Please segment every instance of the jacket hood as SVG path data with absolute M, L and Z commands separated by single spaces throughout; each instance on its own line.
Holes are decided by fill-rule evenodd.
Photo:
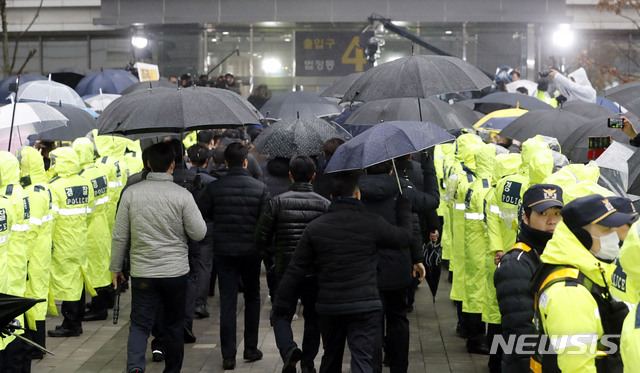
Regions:
M 589 80 L 585 69 L 581 67 L 581 68 L 578 69 L 568 74 L 568 77 L 573 79 L 577 85 L 593 88 L 592 87 L 592 85 Z
M 111 136 L 99 135 L 99 137 L 95 133 L 93 139 L 100 157 L 109 156 L 116 157 L 120 157 L 124 155 L 128 144 L 131 140 L 123 137 L 115 136 Z
M 376 175 L 362 175 L 359 180 L 359 187 L 361 194 L 361 198 L 364 202 L 368 200 L 375 201 L 382 201 L 391 198 L 399 193 L 398 185 L 394 176 L 387 174 L 378 174 Z
M 456 139 L 456 159 L 458 162 L 462 162 L 469 168 L 473 171 L 475 171 L 475 163 L 474 154 L 484 143 L 480 137 L 474 134 L 463 134 Z
M 621 265 L 629 277 L 636 282 L 640 282 L 640 266 L 637 265 L 640 263 L 640 224 L 637 222 L 632 225 L 619 253 L 619 260 Z
M 7 151 L 0 151 L 0 187 L 4 187 L 10 184 L 19 184 L 20 174 L 20 167 L 18 159 L 14 155 Z
M 281 177 L 288 177 L 289 173 L 289 164 L 290 160 L 287 158 L 282 158 L 278 157 L 268 161 L 266 165 L 266 169 L 272 176 Z
M 563 201 L 565 205 L 570 202 L 578 198 L 583 197 L 594 194 L 599 194 L 605 197 L 610 197 L 615 195 L 613 192 L 609 190 L 590 180 L 586 180 L 579 183 L 575 183 L 567 187 L 563 187 Z
M 53 169 L 53 174 L 59 176 L 68 176 L 79 173 L 81 169 L 77 153 L 70 147 L 62 147 L 54 150 L 49 154 L 52 160 L 52 164 L 50 170 Z
M 605 285 L 600 271 L 600 267 L 605 268 L 608 264 L 600 261 L 585 247 L 562 221 L 557 226 L 541 257 L 542 262 L 550 264 L 563 265 L 571 265 L 577 268 L 591 280 L 601 286 Z
M 548 148 L 535 151 L 531 156 L 529 163 L 529 185 L 540 184 L 548 176 L 552 174 L 554 169 L 554 159 L 552 153 L 552 151 Z
M 92 142 L 88 138 L 82 137 L 74 140 L 72 146 L 74 151 L 76 151 L 81 168 L 85 168 L 90 165 L 94 165 L 94 147 Z
M 521 163 L 521 154 L 517 153 L 509 153 L 505 154 L 499 154 L 495 156 L 494 163 L 492 184 L 495 185 L 499 180 L 508 175 L 511 175 L 517 173 L 520 167 Z
M 485 179 L 491 179 L 493 171 L 494 160 L 496 156 L 496 149 L 495 145 L 491 144 L 486 144 L 478 148 L 478 151 L 474 154 L 476 169 L 475 174 L 476 172 L 477 177 Z
M 46 183 L 46 179 L 43 158 L 39 151 L 32 147 L 28 146 L 22 146 L 16 150 L 16 156 L 19 162 L 20 168 L 20 179 L 28 177 L 30 178 L 30 183 L 27 183 L 28 185 L 33 184 L 41 184 Z
M 563 190 L 577 183 L 588 180 L 597 183 L 600 175 L 600 171 L 598 165 L 592 161 L 586 165 L 582 164 L 571 164 L 564 167 L 547 177 L 544 181 L 545 184 L 553 184 L 558 185 L 563 188 Z
M 519 171 L 521 174 L 528 175 L 530 163 L 533 154 L 537 151 L 543 149 L 549 149 L 549 147 L 545 141 L 538 135 L 523 142 L 521 154 L 522 158 L 522 163 Z
M 141 153 L 142 151 L 141 147 L 140 140 L 133 140 L 127 139 L 127 149 L 125 149 L 129 152 L 134 152 Z

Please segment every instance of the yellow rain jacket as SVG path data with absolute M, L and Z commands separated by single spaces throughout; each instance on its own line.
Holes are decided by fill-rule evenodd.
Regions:
M 77 153 L 81 169 L 79 175 L 88 180 L 91 184 L 93 188 L 93 196 L 95 201 L 93 213 L 93 217 L 88 227 L 87 234 L 87 248 L 88 266 L 84 268 L 86 274 L 91 284 L 94 288 L 104 287 L 110 285 L 112 281 L 111 273 L 108 269 L 110 263 L 111 235 L 107 218 L 109 197 L 108 188 L 108 180 L 105 172 L 94 164 L 93 143 L 87 138 L 77 138 L 73 143 L 73 148 Z
M 551 285 L 539 295 L 538 302 L 544 332 L 548 335 L 557 354 L 557 360 L 558 366 L 562 372 L 570 372 L 583 373 L 596 372 L 595 361 L 596 355 L 594 346 L 586 337 L 575 340 L 571 340 L 561 336 L 590 335 L 597 336 L 598 342 L 604 333 L 598 306 L 593 296 L 587 288 L 581 285 L 573 286 L 567 286 L 565 281 L 560 281 Z M 604 271 L 608 264 L 600 261 L 588 251 L 563 222 L 560 222 L 541 256 L 541 261 L 548 264 L 559 265 L 569 265 L 575 267 L 591 281 L 602 287 L 607 286 L 600 271 Z M 566 353 L 569 351 L 582 351 L 578 354 Z M 558 350 L 562 346 L 565 350 Z
M 127 166 L 129 170 L 129 174 L 132 175 L 139 172 L 143 170 L 144 167 L 142 159 L 142 152 L 139 139 L 135 141 L 131 140 L 128 140 L 127 145 L 127 151 L 125 155 L 125 159 Z
M 51 151 L 53 172 L 58 175 L 49 182 L 53 202 L 52 206 L 54 221 L 54 227 L 52 239 L 51 292 L 52 299 L 67 301 L 76 301 L 80 299 L 84 283 L 93 295 L 97 295 L 87 280 L 84 270 L 87 266 L 87 229 L 92 219 L 95 201 L 93 188 L 90 181 L 79 175 L 80 165 L 76 152 L 71 147 L 62 147 Z
M 450 253 L 453 242 L 452 229 L 452 215 L 453 205 L 452 207 L 453 196 L 447 196 L 446 191 L 448 187 L 449 178 L 452 174 L 454 164 L 456 163 L 455 156 L 455 144 L 442 144 L 445 145 L 451 145 L 451 148 L 442 148 L 450 151 L 448 152 L 443 151 L 444 155 L 443 166 L 443 177 L 440 183 L 440 197 L 441 201 L 439 207 L 443 217 L 443 226 L 441 234 L 442 258 L 444 260 L 450 260 Z
M 7 254 L 11 230 L 11 226 L 16 223 L 15 214 L 11 200 L 4 196 L 0 196 L 0 263 L 7 263 Z M 7 265 L 2 265 L 0 268 L 0 293 L 9 293 L 9 269 Z
M 636 304 L 624 321 L 621 336 L 621 354 L 625 369 L 625 372 L 635 372 L 640 371 L 640 307 L 636 298 Z M 640 251 L 640 225 L 637 221 L 632 226 L 621 249 L 619 256 L 619 260 L 628 275 L 628 279 L 635 283 L 640 282 Z M 636 286 L 635 291 L 636 297 L 638 296 L 638 289 Z
M 484 145 L 475 153 L 476 179 L 469 187 L 464 199 L 465 209 L 464 216 L 465 220 L 464 257 L 464 276 L 463 280 L 465 290 L 463 296 L 463 312 L 481 314 L 485 308 L 486 289 L 485 259 L 488 243 L 488 239 L 484 215 L 484 200 L 487 194 L 491 189 L 491 177 L 493 170 L 496 149 L 494 145 Z
M 554 184 L 560 186 L 563 190 L 577 183 L 588 180 L 597 183 L 600 173 L 598 165 L 593 161 L 585 165 L 583 164 L 572 164 L 562 167 L 561 169 L 545 178 L 543 183 L 548 184 Z
M 113 232 L 113 225 L 115 220 L 115 216 L 118 203 L 122 190 L 126 184 L 128 172 L 125 159 L 115 155 L 125 151 L 121 148 L 122 142 L 117 140 L 115 136 L 100 136 L 94 135 L 93 139 L 100 158 L 96 159 L 95 164 L 107 175 L 108 183 L 108 191 L 109 200 L 107 204 L 107 216 L 109 227 L 109 232 Z
M 52 207 L 52 196 L 46 181 L 43 157 L 34 147 L 22 146 L 15 152 L 20 163 L 21 173 L 21 182 L 30 202 L 30 229 L 31 243 L 28 248 L 28 278 L 26 286 L 25 298 L 48 299 L 49 295 L 53 220 Z M 32 330 L 36 330 L 35 321 L 45 321 L 48 306 L 47 302 L 40 302 L 26 312 L 28 325 Z
M 447 158 L 451 159 L 454 157 L 455 147 L 453 143 L 447 143 L 445 144 L 439 144 L 434 147 L 434 167 L 436 172 L 436 176 L 438 180 L 439 187 L 439 191 L 441 196 L 445 193 L 445 186 L 444 182 L 445 176 L 445 164 Z M 444 216 L 444 212 L 446 208 L 447 203 L 440 203 L 436 211 L 439 216 Z

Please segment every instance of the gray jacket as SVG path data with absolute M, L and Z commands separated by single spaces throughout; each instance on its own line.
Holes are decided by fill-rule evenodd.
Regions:
M 152 278 L 177 277 L 187 274 L 189 270 L 187 236 L 196 241 L 203 240 L 207 230 L 205 222 L 191 194 L 185 189 L 174 183 L 171 174 L 150 172 L 145 180 L 131 186 L 121 196 L 112 235 L 111 258 L 110 272 L 121 272 L 130 241 L 131 276 L 135 277 Z

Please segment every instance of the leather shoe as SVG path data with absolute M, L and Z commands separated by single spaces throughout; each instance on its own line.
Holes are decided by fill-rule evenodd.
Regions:
M 473 354 L 488 355 L 491 353 L 487 344 L 483 342 L 484 343 L 467 344 L 467 352 Z
M 301 369 L 301 373 L 317 373 L 316 369 L 313 367 L 306 366 L 302 366 Z
M 288 350 L 283 360 L 283 364 L 282 373 L 296 373 L 297 371 L 296 366 L 297 362 L 301 359 L 302 352 L 299 348 L 295 347 Z
M 44 356 L 44 354 L 41 350 L 37 349 L 33 349 L 29 355 L 29 358 L 32 360 L 42 360 Z
M 263 354 L 259 349 L 255 348 L 245 348 L 243 355 L 243 358 L 248 361 L 256 361 L 262 359 L 263 355 Z
M 83 321 L 89 321 L 106 320 L 108 316 L 108 314 L 106 310 L 102 311 L 104 312 L 98 312 L 92 311 L 86 312 L 82 320 Z
M 153 350 L 152 355 L 152 361 L 157 362 L 161 362 L 165 360 L 165 357 L 163 352 L 159 350 Z
M 190 328 L 185 325 L 184 328 L 184 343 L 189 344 L 195 343 L 197 339 L 193 332 L 191 328 Z
M 232 370 L 234 369 L 236 365 L 236 361 L 235 357 L 231 357 L 229 358 L 223 358 L 223 369 L 226 370 Z
M 62 325 L 59 325 L 55 327 L 55 330 L 58 330 L 63 329 Z M 79 332 L 79 334 L 83 334 L 83 329 L 81 325 L 78 330 Z
M 197 306 L 195 309 L 195 315 L 199 318 L 208 318 L 210 315 L 205 306 L 201 305 L 202 306 Z
M 139 368 L 136 367 L 131 369 L 127 372 L 130 373 L 144 373 L 144 370 L 140 368 Z
M 48 332 L 48 336 L 51 337 L 55 338 L 64 337 L 73 337 L 81 335 L 79 329 L 69 329 L 63 328 L 61 327 L 60 329 L 50 330 Z

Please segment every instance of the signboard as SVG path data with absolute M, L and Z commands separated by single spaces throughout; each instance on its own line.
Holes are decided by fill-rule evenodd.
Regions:
M 140 82 L 153 81 L 158 81 L 160 77 L 158 65 L 149 64 L 145 63 L 138 62 L 134 65 L 138 70 L 138 74 Z
M 355 32 L 313 31 L 311 32 L 296 32 L 295 39 L 296 76 L 344 76 L 352 73 L 366 71 L 374 65 L 369 63 L 363 53 L 363 49 L 369 39 L 373 36 L 373 32 L 361 33 Z

